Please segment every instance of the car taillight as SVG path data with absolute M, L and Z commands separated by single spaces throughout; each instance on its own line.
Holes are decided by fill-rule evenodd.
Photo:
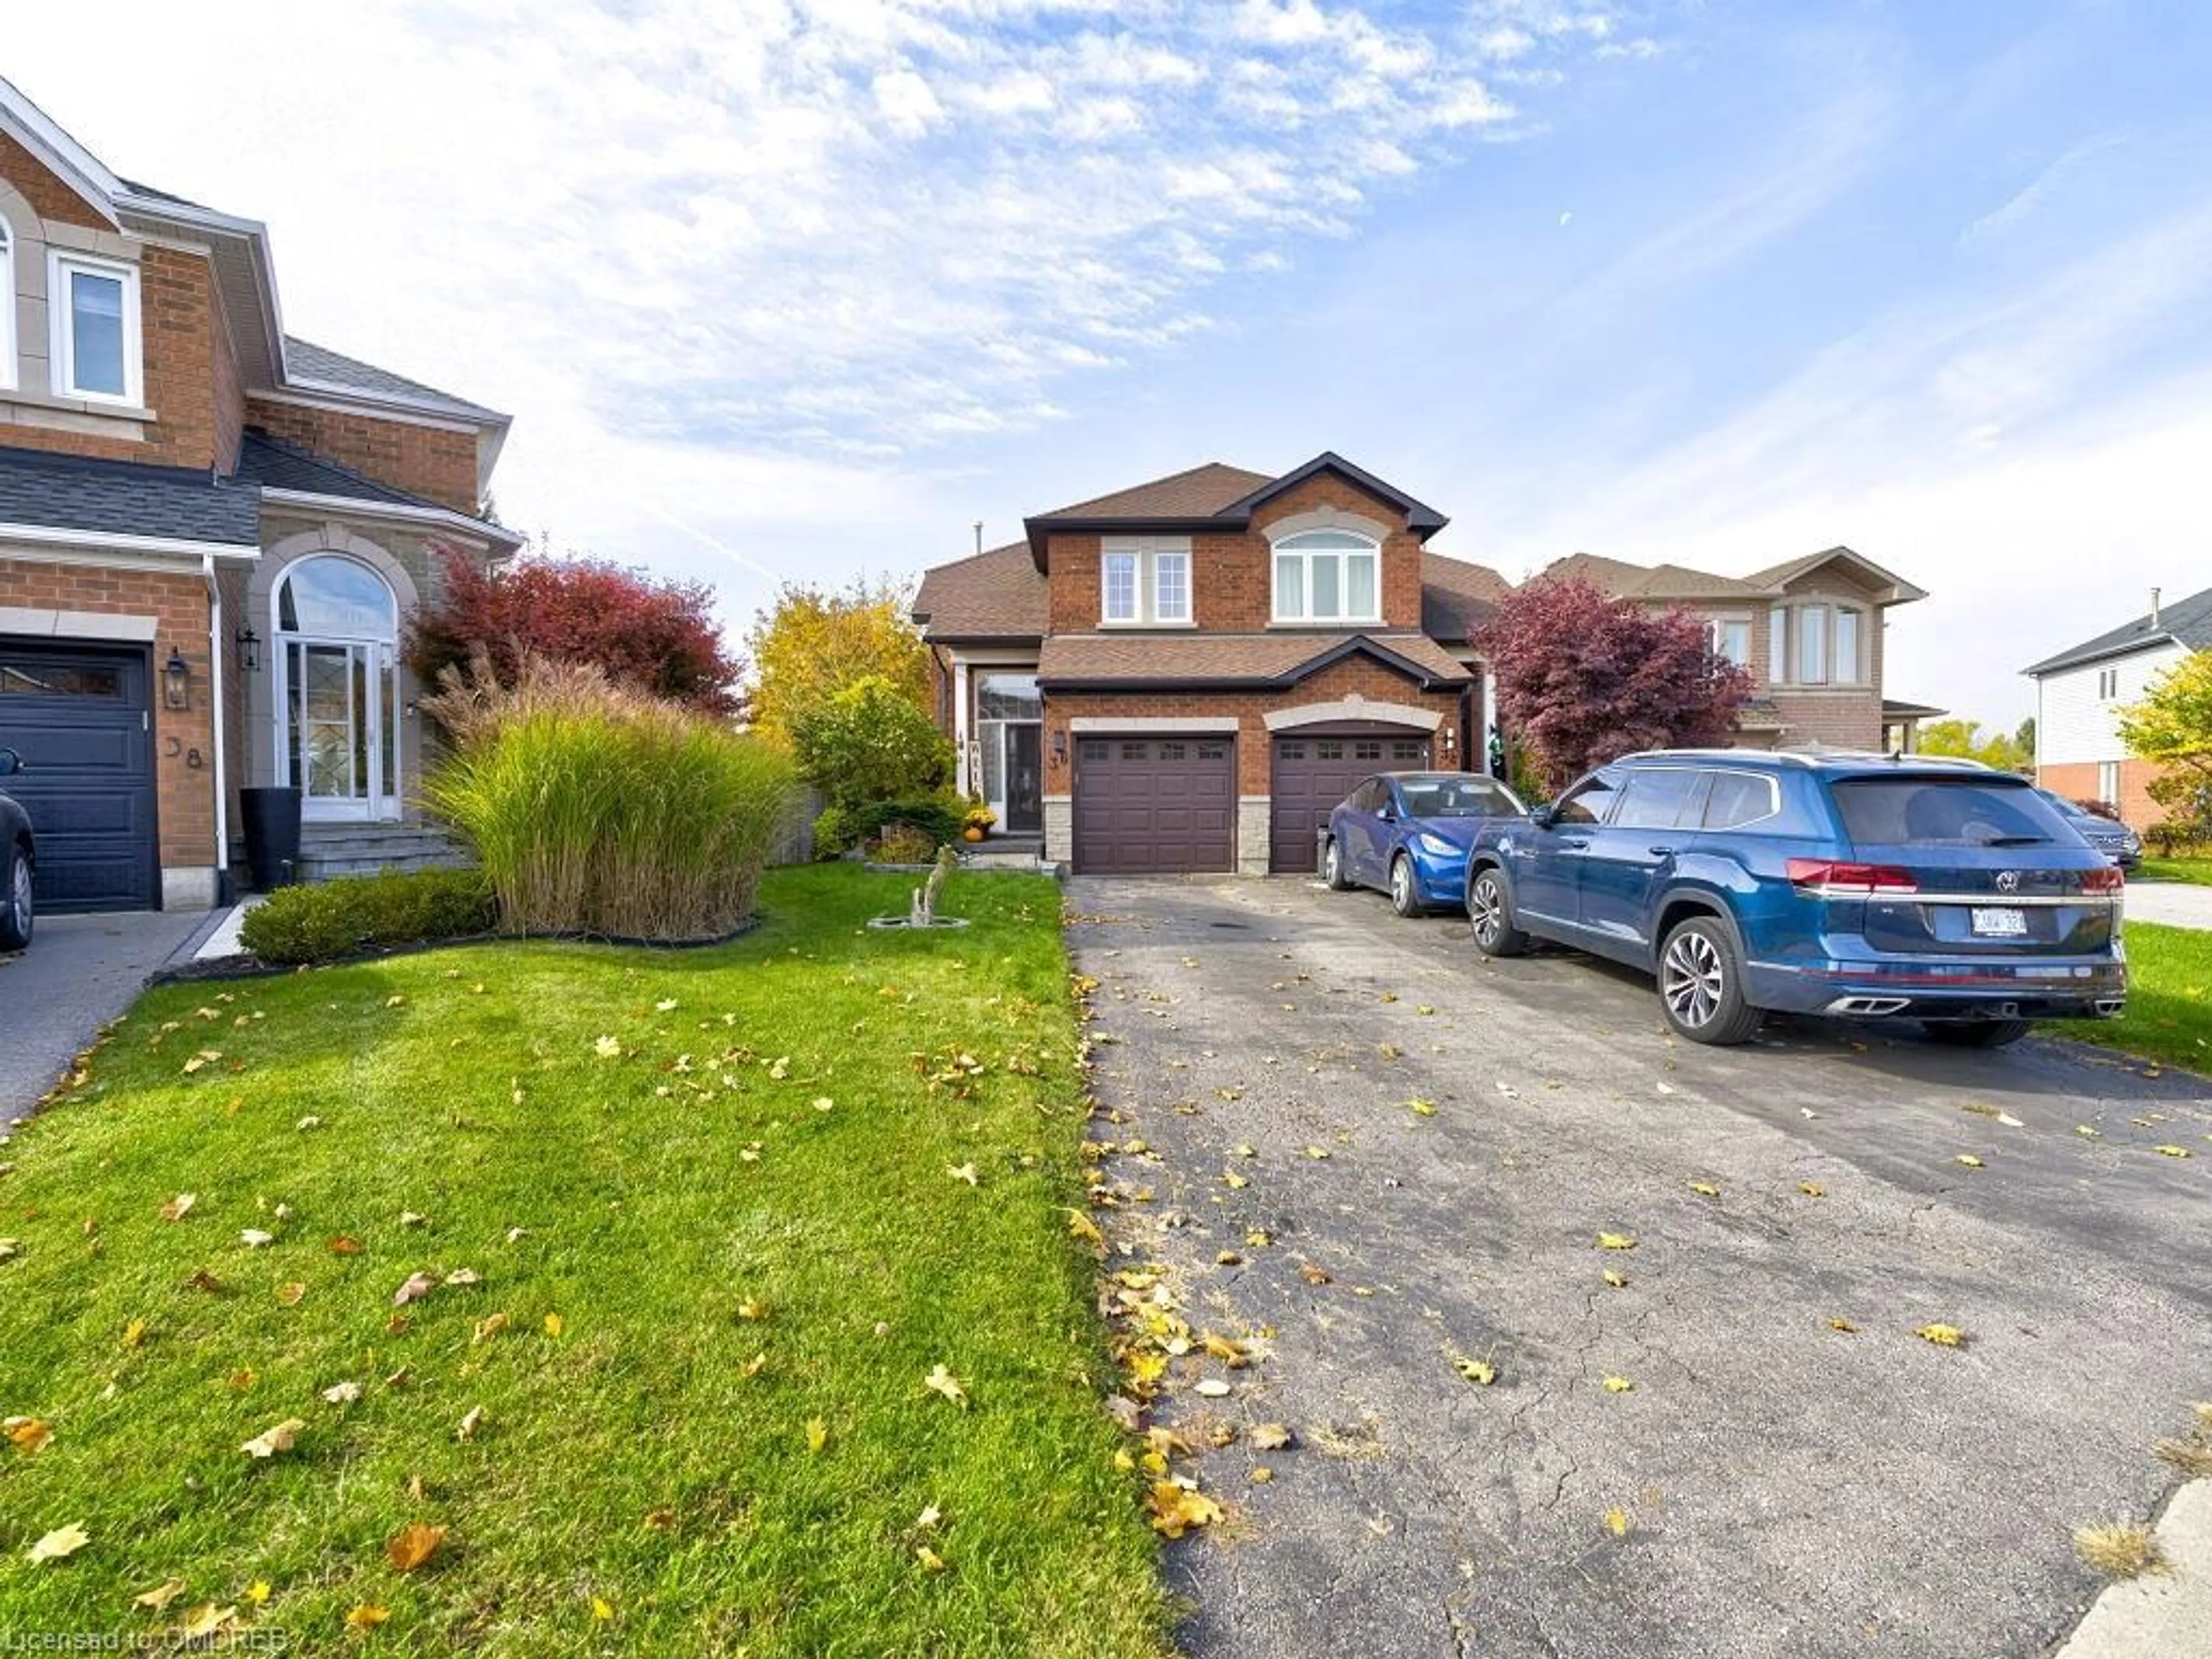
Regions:
M 1787 877 L 1796 887 L 1832 893 L 1873 896 L 1911 894 L 1917 891 L 1917 881 L 1910 871 L 1899 867 L 1860 863 L 1795 858 L 1787 860 Z
M 2082 872 L 2081 890 L 2088 894 L 2109 894 L 2121 891 L 2124 884 L 2124 872 L 2116 866 L 2106 866 Z

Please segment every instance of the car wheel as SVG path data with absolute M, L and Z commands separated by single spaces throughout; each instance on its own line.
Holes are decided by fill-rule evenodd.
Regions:
M 1504 879 L 1495 867 L 1485 867 L 1478 872 L 1469 889 L 1468 907 L 1471 927 L 1477 947 L 1486 956 L 1509 958 L 1524 954 L 1530 946 L 1529 936 L 1512 924 L 1510 904 Z
M 1744 1000 L 1741 963 L 1731 936 L 1721 923 L 1710 916 L 1698 916 L 1685 921 L 1668 933 L 1661 949 L 1658 981 L 1665 1016 L 1670 1026 L 1683 1037 L 1703 1044 L 1728 1045 L 1743 1042 L 1751 1037 L 1761 1024 L 1761 1012 Z
M 1420 915 L 1425 908 L 1419 898 L 1415 872 L 1410 857 L 1401 853 L 1392 860 L 1389 885 L 1389 897 L 1393 908 L 1399 916 L 1410 918 Z
M 1333 836 L 1325 844 L 1322 858 L 1322 879 L 1329 890 L 1340 892 L 1350 890 L 1353 884 L 1346 876 L 1340 844 Z
M 1923 1028 L 1933 1041 L 1953 1046 L 1978 1048 L 1996 1048 L 2012 1045 L 2030 1033 L 2033 1025 L 2027 1020 L 2002 1019 L 1967 1022 L 1927 1022 Z
M 25 950 L 30 944 L 33 928 L 33 904 L 30 860 L 19 846 L 8 848 L 3 867 L 0 867 L 0 950 L 14 951 Z

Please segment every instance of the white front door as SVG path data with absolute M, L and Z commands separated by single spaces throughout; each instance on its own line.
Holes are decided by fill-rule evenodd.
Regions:
M 280 756 L 286 781 L 301 789 L 303 817 L 310 820 L 396 818 L 399 814 L 392 731 L 391 647 L 380 642 L 293 636 L 285 637 L 279 666 Z

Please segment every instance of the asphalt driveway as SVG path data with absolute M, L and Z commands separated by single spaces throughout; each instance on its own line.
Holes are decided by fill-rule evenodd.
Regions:
M 1176 1362 L 1159 1413 L 1204 1447 L 1212 1425 L 1289 1424 L 1298 1444 L 1261 1453 L 1245 1437 L 1191 1463 L 1231 1515 L 1208 1535 L 1171 1546 L 1170 1572 L 1195 1607 L 1183 1639 L 1199 1656 L 2037 1656 L 2065 1635 L 2101 1585 L 2074 1557 L 2071 1529 L 2090 1520 L 2154 1515 L 2177 1479 L 2148 1448 L 2185 1430 L 2212 1390 L 2212 1084 L 2047 1042 L 1990 1055 L 1816 1024 L 1789 1025 L 1738 1051 L 1701 1050 L 1667 1035 L 1647 982 L 1565 952 L 1486 965 L 1456 920 L 1401 922 L 1373 895 L 1331 895 L 1308 882 L 1076 879 L 1067 888 L 1071 945 L 1093 992 L 1099 1126 L 1108 1178 L 1133 1200 L 1103 1215 L 1119 1267 L 1158 1262 L 1193 1325 L 1253 1340 L 1263 1359 L 1233 1371 L 1195 1355 Z M 1915 1334 L 1933 1323 L 1966 1334 L 1955 1349 Z M 1496 1367 L 1487 1388 L 1462 1376 L 1462 1358 Z M 1601 1231 L 1634 1237 L 1633 1249 L 1597 1249 Z M 1229 1382 L 1227 1397 L 1200 1397 L 1200 1376 Z
M 142 912 L 121 914 L 39 917 L 29 951 L 0 957 L 0 1123 L 27 1112 L 64 1073 L 73 1056 L 90 1043 L 101 1026 L 126 1010 L 143 988 L 147 975 L 169 961 L 211 920 L 205 912 Z

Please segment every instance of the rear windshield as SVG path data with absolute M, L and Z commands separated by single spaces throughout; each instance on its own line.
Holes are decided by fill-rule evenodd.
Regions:
M 1525 810 L 1510 790 L 1492 779 L 1470 775 L 1452 777 L 1400 779 L 1399 787 L 1408 816 L 1416 817 L 1507 816 L 1519 815 Z
M 1991 779 L 1900 777 L 1844 781 L 1833 786 L 1833 794 L 1850 840 L 1856 845 L 1973 847 L 2006 847 L 2070 841 L 2073 835 L 2049 803 L 2025 782 L 2009 784 Z

